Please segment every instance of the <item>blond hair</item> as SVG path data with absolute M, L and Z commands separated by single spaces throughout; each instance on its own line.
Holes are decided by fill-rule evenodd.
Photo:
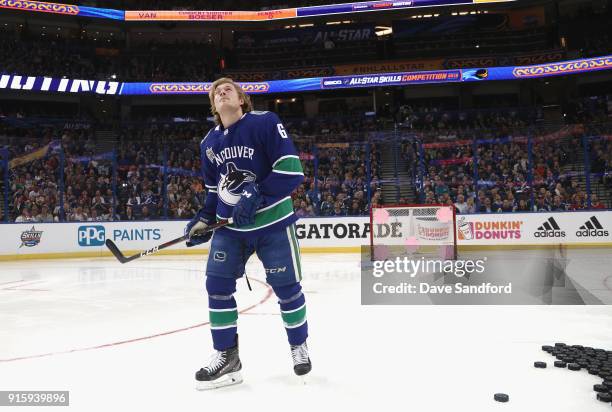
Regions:
M 209 92 L 209 97 L 211 105 L 211 112 L 215 119 L 215 123 L 218 125 L 222 124 L 221 118 L 219 113 L 217 112 L 214 100 L 215 91 L 218 86 L 222 84 L 228 83 L 233 85 L 238 93 L 238 97 L 243 100 L 243 104 L 241 106 L 243 113 L 251 112 L 253 109 L 252 103 L 249 96 L 243 91 L 240 85 L 239 85 L 230 78 L 222 77 L 213 82 L 211 88 Z

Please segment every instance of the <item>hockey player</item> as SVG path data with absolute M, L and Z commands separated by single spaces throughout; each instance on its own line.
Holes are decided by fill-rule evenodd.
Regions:
M 244 274 L 246 262 L 253 253 L 257 254 L 265 269 L 267 282 L 273 289 L 279 301 L 282 318 L 287 334 L 296 375 L 305 375 L 312 369 L 306 342 L 307 337 L 306 306 L 300 283 L 301 278 L 300 255 L 294 224 L 296 220 L 290 194 L 304 179 L 303 170 L 296 149 L 279 119 L 274 113 L 254 111 L 248 95 L 230 78 L 221 78 L 214 82 L 209 93 L 211 107 L 217 126 L 210 130 L 200 145 L 202 168 L 207 194 L 204 206 L 186 226 L 185 232 L 188 236 L 187 246 L 192 246 L 211 241 L 206 270 L 206 288 L 208 295 L 211 330 L 215 352 L 208 365 L 196 372 L 197 389 L 210 389 L 242 382 L 238 345 L 237 325 L 238 311 L 234 296 L 237 279 Z M 232 224 L 211 232 L 207 231 L 209 224 L 233 218 Z

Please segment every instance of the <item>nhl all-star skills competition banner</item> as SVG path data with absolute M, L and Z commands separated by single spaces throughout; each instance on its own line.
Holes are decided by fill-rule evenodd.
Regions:
M 408 86 L 414 84 L 436 83 L 440 84 L 462 82 L 477 82 L 499 80 L 517 80 L 586 73 L 612 69 L 612 55 L 598 57 L 526 66 L 517 66 L 407 72 L 327 77 L 318 77 L 287 80 L 277 80 L 240 83 L 245 92 L 252 94 L 278 93 L 387 86 Z M 0 89 L 20 90 L 59 93 L 93 93 L 111 95 L 162 95 L 205 94 L 209 92 L 212 82 L 178 82 L 136 83 L 105 81 L 11 75 L 0 75 Z

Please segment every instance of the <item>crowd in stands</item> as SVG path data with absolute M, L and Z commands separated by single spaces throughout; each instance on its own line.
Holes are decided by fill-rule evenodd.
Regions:
M 113 183 L 113 159 L 111 153 L 97 153 L 92 131 L 49 128 L 37 138 L 27 133 L 19 135 L 18 128 L 0 126 L 0 142 L 9 146 L 9 159 L 15 159 L 55 142 L 60 142 L 64 152 L 63 187 L 63 206 L 60 201 L 60 155 L 57 146 L 51 145 L 43 158 L 37 159 L 11 169 L 9 177 L 10 219 L 19 222 L 90 221 L 123 220 L 190 219 L 204 203 L 205 195 L 200 177 L 199 143 L 210 123 L 161 124 L 150 123 L 145 127 L 140 123 L 123 128 L 115 154 L 116 162 L 116 182 Z M 346 143 L 318 150 L 317 187 L 315 191 L 315 164 L 312 154 L 312 143 L 303 138 L 296 138 L 296 146 L 302 157 L 306 179 L 292 195 L 298 216 L 331 216 L 364 215 L 368 213 L 366 157 L 364 145 L 350 146 Z M 375 147 L 371 150 L 372 202 L 380 201 L 379 180 L 380 156 Z M 163 167 L 165 161 L 168 172 L 164 180 Z
M 395 116 L 402 121 L 389 135 L 401 138 L 409 136 L 402 151 L 413 156 L 406 164 L 413 167 L 414 184 L 422 189 L 413 200 L 428 203 L 454 204 L 459 213 L 578 210 L 588 207 L 581 136 L 594 135 L 588 142 L 591 171 L 591 208 L 609 207 L 612 184 L 612 129 L 609 122 L 608 95 L 573 99 L 571 119 L 584 125 L 560 127 L 556 132 L 537 128 L 535 111 L 504 108 L 459 111 L 451 107 L 434 107 L 425 103 L 403 105 Z M 185 219 L 194 215 L 204 202 L 205 196 L 200 178 L 199 141 L 212 125 L 204 117 L 186 122 L 172 122 L 168 119 L 154 118 L 122 124 L 114 152 L 101 151 L 95 139 L 95 126 L 69 127 L 70 123 L 31 125 L 28 121 L 32 116 L 26 109 L 17 108 L 20 117 L 16 123 L 13 111 L 7 109 L 0 117 L 0 146 L 8 146 L 10 161 L 45 147 L 44 155 L 9 169 L 9 219 L 20 222 Z M 296 212 L 301 217 L 367 215 L 370 205 L 394 203 L 399 199 L 382 199 L 382 149 L 387 125 L 382 119 L 372 116 L 322 117 L 309 119 L 287 117 L 284 121 L 296 144 L 305 172 L 305 181 L 292 195 Z M 533 149 L 529 156 L 525 130 L 531 130 Z M 421 162 L 414 159 L 423 153 L 424 170 L 419 170 Z M 415 137 L 425 150 L 415 149 Z M 474 157 L 478 158 L 478 168 L 474 171 Z M 365 143 L 370 142 L 368 159 Z
M 205 39 L 200 41 L 189 40 L 169 43 L 152 41 L 144 42 L 132 41 L 133 48 L 126 48 L 125 42 L 113 37 L 102 38 L 98 35 L 78 33 L 73 37 L 66 37 L 52 34 L 43 36 L 26 32 L 21 35 L 0 26 L 0 73 L 61 78 L 65 76 L 71 78 L 126 81 L 208 81 L 221 75 L 219 66 L 221 51 Z M 177 64 L 178 60 L 186 64 Z
M 578 210 L 587 208 L 587 199 L 585 189 L 578 184 L 585 176 L 574 176 L 569 172 L 564 171 L 563 167 L 582 161 L 577 157 L 574 136 L 546 142 L 537 142 L 533 145 L 531 181 L 529 174 L 529 159 L 526 142 L 485 144 L 477 145 L 478 173 L 476 180 L 474 173 L 473 148 L 469 145 L 427 150 L 428 172 L 424 181 L 424 203 L 437 203 L 454 205 L 459 213 L 481 213 Z M 466 160 L 455 165 L 447 164 L 441 165 L 437 159 L 453 159 Z M 593 192 L 591 196 L 592 208 L 603 207 Z
M 196 152 L 197 146 L 195 140 L 187 142 L 178 141 L 169 146 L 165 154 L 169 170 L 164 191 L 162 144 L 145 147 L 142 143 L 131 141 L 121 144 L 116 151 L 116 181 L 113 183 L 113 159 L 111 153 L 96 153 L 92 132 L 85 130 L 47 129 L 39 138 L 15 136 L 15 128 L 0 128 L 0 138 L 3 143 L 8 143 L 9 159 L 15 159 L 51 144 L 44 156 L 11 169 L 9 174 L 10 216 L 18 222 L 145 220 L 161 218 L 191 218 L 202 204 L 204 194 L 199 179 L 193 176 L 199 168 Z M 61 142 L 64 160 L 63 177 L 60 169 L 61 163 L 58 146 L 53 142 Z M 60 198 L 62 177 L 64 192 L 61 203 Z M 171 173 L 174 169 L 180 173 Z
M 459 110 L 455 108 L 445 109 L 439 106 L 426 104 L 416 106 L 407 104 L 400 107 L 395 116 L 398 123 L 403 130 L 419 131 L 427 140 L 454 140 L 473 136 L 476 129 L 481 137 L 485 134 L 493 136 L 504 136 L 524 130 L 533 125 L 541 118 L 541 108 L 524 108 L 520 109 L 515 107 L 475 110 Z
M 441 120 L 446 115 L 444 110 L 403 108 L 409 113 L 418 113 L 413 124 L 417 130 L 434 131 L 439 127 L 437 138 L 431 139 L 435 134 L 417 134 L 425 145 L 422 202 L 454 205 L 458 213 L 489 213 L 535 211 L 566 211 L 587 209 L 589 200 L 586 190 L 585 158 L 583 151 L 583 137 L 588 135 L 591 193 L 590 197 L 591 209 L 609 208 L 598 196 L 603 195 L 609 203 L 612 185 L 612 145 L 609 140 L 612 136 L 609 129 L 611 113 L 608 108 L 609 95 L 574 99 L 570 102 L 566 118 L 581 126 L 567 126 L 554 133 L 548 128 L 538 128 L 526 118 L 521 119 L 514 111 L 498 112 L 490 111 L 485 128 L 478 130 L 482 118 L 486 118 L 486 113 L 477 113 L 475 118 L 458 115 L 451 121 L 457 129 L 449 134 L 448 121 Z M 404 144 L 405 157 L 412 157 L 415 150 L 412 143 Z M 527 135 L 532 136 L 532 149 L 529 157 Z M 478 160 L 478 168 L 474 167 L 474 159 Z M 427 147 L 432 142 L 443 143 Z
M 316 171 L 314 158 L 302 159 L 305 172 L 305 180 L 292 195 L 294 205 L 297 215 L 301 217 L 324 216 L 360 216 L 369 214 L 368 193 L 368 178 L 367 165 L 369 164 L 371 180 L 369 186 L 371 204 L 381 204 L 381 194 L 378 183 L 381 157 L 376 145 L 371 146 L 369 163 L 366 158 L 367 152 L 364 145 L 350 145 L 346 143 L 330 144 L 325 147 L 317 148 L 316 155 L 317 160 Z M 298 150 L 307 155 L 313 154 L 311 150 L 303 151 L 305 147 L 298 143 Z
M 196 122 L 171 125 L 167 123 L 150 123 L 146 128 L 140 122 L 122 130 L 121 143 L 118 152 L 118 193 L 122 219 L 133 220 L 146 220 L 158 218 L 183 219 L 192 217 L 204 203 L 205 197 L 201 180 L 198 176 L 200 172 L 199 143 L 211 124 Z M 168 171 L 164 184 L 163 164 L 167 165 Z
M 599 183 L 603 186 L 603 190 L 612 193 L 612 134 L 598 134 L 590 140 L 589 155 L 590 153 L 590 164 L 591 172 L 594 174 L 593 179 L 595 183 Z

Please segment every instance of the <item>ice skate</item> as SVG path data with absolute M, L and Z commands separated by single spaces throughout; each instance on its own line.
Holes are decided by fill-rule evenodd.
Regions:
M 294 371 L 296 375 L 301 376 L 308 374 L 312 368 L 312 364 L 310 360 L 308 350 L 307 343 L 305 342 L 300 345 L 291 345 L 291 353 L 294 365 Z
M 211 358 L 208 365 L 196 372 L 196 389 L 201 390 L 205 390 L 214 389 L 226 386 L 238 384 L 242 382 L 241 370 L 242 366 L 239 358 L 238 347 L 238 343 L 234 347 L 221 351 L 216 351 Z

